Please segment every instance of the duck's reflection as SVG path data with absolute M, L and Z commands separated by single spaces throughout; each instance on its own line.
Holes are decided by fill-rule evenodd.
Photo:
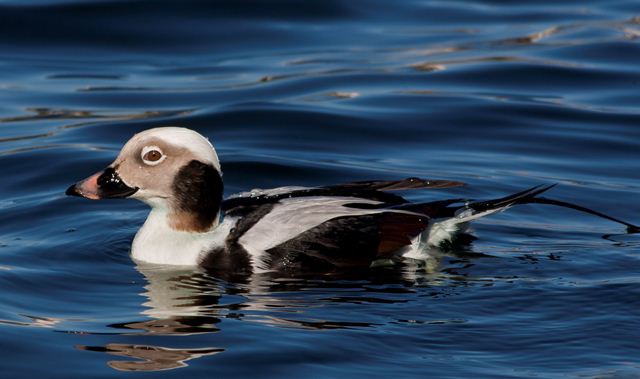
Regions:
M 104 352 L 111 355 L 120 356 L 139 359 L 135 361 L 128 360 L 124 361 L 114 360 L 107 362 L 109 366 L 117 370 L 124 371 L 158 371 L 186 367 L 187 365 L 186 361 L 201 357 L 216 354 L 225 350 L 218 348 L 173 349 L 155 346 L 141 345 L 117 344 L 113 343 L 103 347 L 99 346 L 77 346 L 81 350 Z
M 112 325 L 112 327 L 139 330 L 149 334 L 170 335 L 184 335 L 215 332 L 219 330 L 216 326 L 220 321 L 218 317 L 220 298 L 225 292 L 224 283 L 202 272 L 196 272 L 192 270 L 180 270 L 159 266 L 140 264 L 136 268 L 143 274 L 147 282 L 144 287 L 145 291 L 141 294 L 145 299 L 142 305 L 147 309 L 140 313 L 152 319 Z
M 144 276 L 147 282 L 143 293 L 145 310 L 141 313 L 150 319 L 108 325 L 113 328 L 129 330 L 147 335 L 170 336 L 175 335 L 184 336 L 197 334 L 218 332 L 220 298 L 225 291 L 221 281 L 213 278 L 204 273 L 187 270 L 178 270 L 160 266 L 140 264 L 136 267 Z M 111 355 L 130 358 L 135 360 L 113 360 L 106 362 L 110 367 L 122 371 L 155 371 L 175 369 L 188 366 L 187 361 L 205 356 L 209 356 L 224 351 L 224 348 L 210 346 L 187 348 L 173 348 L 162 346 L 135 344 L 110 343 L 105 346 L 75 346 L 81 350 L 101 352 Z
M 222 320 L 233 319 L 263 323 L 279 327 L 313 329 L 363 328 L 377 326 L 371 323 L 349 320 L 333 320 L 310 318 L 304 311 L 309 308 L 316 308 L 324 303 L 348 302 L 356 304 L 406 302 L 404 295 L 415 291 L 414 283 L 431 275 L 438 275 L 438 259 L 434 258 L 419 268 L 406 266 L 402 269 L 383 268 L 328 275 L 311 275 L 303 277 L 285 277 L 268 274 L 220 278 L 204 271 L 180 270 L 146 264 L 138 264 L 137 268 L 147 281 L 143 293 L 145 310 L 141 314 L 149 318 L 129 322 L 108 325 L 113 328 L 130 331 L 124 334 L 138 334 L 160 336 L 180 336 L 219 332 Z M 165 346 L 111 343 L 104 346 L 76 346 L 81 350 L 101 352 L 111 355 L 130 358 L 135 360 L 110 360 L 107 365 L 115 369 L 125 371 L 152 371 L 173 369 L 187 366 L 186 361 L 223 352 L 224 348 L 213 346 L 203 346 L 177 349 Z

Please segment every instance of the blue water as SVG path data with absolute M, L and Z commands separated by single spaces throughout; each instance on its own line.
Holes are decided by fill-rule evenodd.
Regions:
M 241 283 L 226 282 L 202 272 L 138 268 L 129 256 L 129 245 L 148 209 L 132 200 L 93 202 L 64 196 L 64 190 L 72 183 L 107 165 L 133 133 L 153 126 L 178 125 L 195 129 L 212 139 L 222 160 L 226 193 L 288 185 L 319 185 L 371 179 L 397 179 L 409 176 L 465 181 L 467 187 L 406 193 L 415 202 L 451 197 L 494 198 L 537 184 L 558 183 L 548 196 L 580 204 L 640 224 L 640 2 L 635 0 L 579 1 L 292 1 L 144 1 L 12 0 L 0 3 L 0 377 L 95 378 L 127 377 L 312 378 L 358 377 L 377 378 L 640 378 L 640 239 L 616 224 L 570 210 L 542 205 L 519 206 L 475 223 L 473 243 L 428 261 L 424 267 L 405 267 L 334 278 L 294 279 L 260 275 Z

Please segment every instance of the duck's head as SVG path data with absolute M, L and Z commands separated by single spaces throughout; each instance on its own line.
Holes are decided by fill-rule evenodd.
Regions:
M 135 135 L 124 145 L 115 161 L 105 169 L 69 187 L 65 194 L 96 200 L 108 198 L 134 198 L 142 201 L 159 210 L 167 212 L 171 227 L 177 230 L 192 231 L 207 231 L 217 224 L 223 192 L 223 186 L 219 161 L 213 146 L 205 137 L 190 129 L 175 127 L 162 127 L 147 130 Z

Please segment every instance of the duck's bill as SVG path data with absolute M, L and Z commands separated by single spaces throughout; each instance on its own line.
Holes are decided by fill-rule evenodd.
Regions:
M 123 198 L 131 196 L 139 190 L 135 188 L 130 187 L 123 182 L 114 168 L 110 167 L 102 171 L 97 173 L 69 187 L 66 191 L 66 195 L 83 197 L 89 199 L 96 200 L 108 198 Z

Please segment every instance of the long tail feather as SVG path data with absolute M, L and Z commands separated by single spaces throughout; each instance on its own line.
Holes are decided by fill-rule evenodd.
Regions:
M 531 198 L 526 201 L 528 203 L 544 204 L 558 206 L 566 208 L 574 209 L 574 210 L 586 213 L 602 218 L 627 226 L 627 233 L 640 233 L 640 227 L 636 225 L 632 224 L 616 218 L 594 210 L 578 205 L 562 201 L 541 197 L 537 197 L 535 198 Z

